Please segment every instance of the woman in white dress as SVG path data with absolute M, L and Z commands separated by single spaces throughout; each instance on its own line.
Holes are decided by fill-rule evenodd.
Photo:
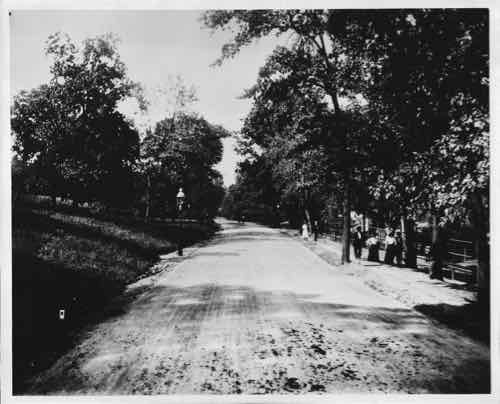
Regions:
M 307 224 L 305 222 L 302 226 L 302 238 L 304 239 L 308 239 L 309 237 Z

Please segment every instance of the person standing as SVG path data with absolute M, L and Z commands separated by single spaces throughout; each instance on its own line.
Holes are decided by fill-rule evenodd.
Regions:
M 355 258 L 360 259 L 361 257 L 363 241 L 363 236 L 361 232 L 361 228 L 358 226 L 355 231 L 353 235 L 353 243 Z
M 380 244 L 378 239 L 376 236 L 375 231 L 372 231 L 369 238 L 368 238 L 366 242 L 368 249 L 368 261 L 377 262 L 379 262 L 379 248 Z
M 316 242 L 318 238 L 319 230 L 319 224 L 317 220 L 315 220 L 313 224 L 314 240 Z
M 396 262 L 399 267 L 403 266 L 402 265 L 403 246 L 403 242 L 401 232 L 400 230 L 396 230 L 395 241 L 395 252 Z
M 385 244 L 386 245 L 385 252 L 384 263 L 389 265 L 393 265 L 394 263 L 396 240 L 394 237 L 394 232 L 391 230 L 387 236 L 386 235 Z
M 302 238 L 305 240 L 309 239 L 308 227 L 306 223 L 304 222 L 302 226 Z

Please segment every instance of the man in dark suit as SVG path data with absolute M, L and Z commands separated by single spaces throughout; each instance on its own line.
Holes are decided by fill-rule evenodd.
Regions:
M 361 232 L 361 228 L 358 226 L 355 231 L 353 235 L 353 241 L 354 253 L 356 258 L 359 259 L 361 258 L 362 249 L 363 241 L 363 236 Z

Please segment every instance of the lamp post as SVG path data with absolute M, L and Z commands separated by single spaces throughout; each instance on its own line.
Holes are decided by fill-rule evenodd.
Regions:
M 182 211 L 185 199 L 185 195 L 182 188 L 181 186 L 176 196 L 177 202 L 177 207 L 179 219 L 180 219 L 180 215 Z M 179 231 L 180 231 L 178 243 L 178 248 L 177 250 L 178 256 L 183 256 L 183 244 L 182 225 L 182 221 L 180 220 L 179 225 Z
M 278 228 L 280 227 L 281 219 L 280 208 L 281 206 L 279 202 L 278 202 L 276 206 L 277 214 L 277 224 Z

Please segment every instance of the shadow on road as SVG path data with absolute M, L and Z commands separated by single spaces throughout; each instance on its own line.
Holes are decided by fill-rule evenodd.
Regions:
M 473 338 L 477 338 L 489 346 L 490 342 L 489 311 L 479 306 L 476 302 L 471 302 L 463 305 L 452 305 L 443 303 L 437 304 L 422 304 L 414 306 L 415 310 L 448 326 L 454 329 L 462 331 Z
M 201 284 L 193 286 L 180 288 L 168 286 L 155 286 L 138 298 L 134 305 L 134 310 L 148 310 L 148 306 L 153 304 L 158 305 L 157 296 L 164 296 L 160 307 L 156 306 L 155 310 L 168 310 L 174 306 L 180 319 L 191 321 L 203 321 L 209 315 L 217 316 L 221 312 L 225 316 L 240 315 L 244 316 L 262 311 L 271 315 L 277 315 L 281 312 L 286 313 L 293 307 L 302 312 L 320 312 L 330 320 L 341 320 L 346 327 L 362 329 L 365 322 L 379 324 L 386 328 L 403 330 L 409 326 L 426 324 L 426 319 L 409 309 L 380 307 L 357 306 L 313 301 L 322 296 L 313 294 L 298 294 L 284 290 L 259 290 L 246 286 L 211 284 Z

